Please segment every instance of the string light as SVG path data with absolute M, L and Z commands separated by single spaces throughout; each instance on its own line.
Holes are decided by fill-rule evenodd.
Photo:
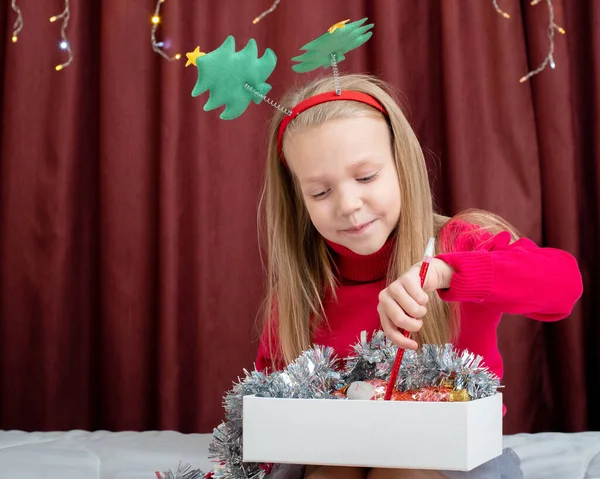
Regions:
M 552 0 L 545 0 L 548 8 L 549 17 L 549 21 L 547 33 L 549 40 L 549 51 L 547 55 L 540 65 L 534 70 L 521 77 L 519 81 L 523 83 L 533 76 L 538 74 L 544 70 L 549 65 L 552 70 L 556 67 L 554 59 L 555 42 L 554 37 L 556 31 L 564 35 L 566 31 L 554 22 L 554 10 Z M 509 14 L 502 11 L 498 5 L 497 0 L 493 0 L 493 5 L 497 12 L 506 18 L 510 18 Z M 535 6 L 544 0 L 532 0 L 530 5 Z
M 161 22 L 160 12 L 162 4 L 167 0 L 157 0 L 154 14 L 151 18 L 152 27 L 151 30 L 151 43 L 153 51 L 154 51 L 169 61 L 178 60 L 181 58 L 181 54 L 178 53 L 171 57 L 165 53 L 166 52 L 162 49 L 166 44 L 163 42 L 157 42 L 156 37 L 156 31 L 158 26 Z
M 65 0 L 65 7 L 62 13 L 59 14 L 50 18 L 50 22 L 53 23 L 62 18 L 61 33 L 61 41 L 59 45 L 60 49 L 66 51 L 68 54 L 68 58 L 66 62 L 60 64 L 55 67 L 56 71 L 60 71 L 68 66 L 72 63 L 73 59 L 73 55 L 71 47 L 66 35 L 66 29 L 68 25 L 70 17 L 70 0 Z
M 558 26 L 554 21 L 554 8 L 551 0 L 546 0 L 549 15 L 548 36 L 550 45 L 548 54 L 540 65 L 534 70 L 522 77 L 519 81 L 522 83 L 526 81 L 533 76 L 543 71 L 549 63 L 550 68 L 554 69 L 556 65 L 553 57 L 555 44 L 554 41 L 555 30 L 559 31 L 559 33 L 564 34 L 566 33 L 564 29 Z M 533 0 L 530 5 L 537 5 L 542 0 Z
M 24 26 L 23 17 L 21 10 L 17 4 L 17 0 L 12 0 L 11 5 L 17 16 L 17 17 L 13 25 L 13 29 L 12 42 L 15 43 L 18 41 L 18 35 Z
M 260 21 L 265 17 L 273 12 L 277 7 L 281 0 L 275 0 L 269 9 L 266 10 L 254 19 L 252 23 L 256 24 Z
M 493 0 L 493 4 L 496 11 L 504 17 L 508 19 L 509 17 L 510 19 L 510 15 L 502 10 L 500 8 L 498 4 L 497 0 Z

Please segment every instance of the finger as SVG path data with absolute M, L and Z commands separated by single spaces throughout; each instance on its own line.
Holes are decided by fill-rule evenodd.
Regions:
M 412 332 L 417 332 L 421 329 L 423 322 L 419 319 L 409 317 L 393 298 L 389 296 L 385 296 L 380 299 L 381 312 L 384 312 L 396 327 Z
M 410 274 L 404 275 L 401 279 L 401 283 L 404 288 L 408 293 L 418 304 L 423 305 L 427 304 L 429 297 L 427 293 L 422 289 L 420 282 L 420 278 L 415 268 L 416 274 Z
M 380 320 L 382 328 L 387 337 L 395 344 L 400 348 L 406 349 L 417 350 L 418 346 L 416 341 L 406 337 L 394 324 L 384 311 L 380 312 Z
M 404 286 L 401 282 L 394 282 L 388 287 L 389 295 L 403 310 L 406 314 L 414 318 L 421 318 L 427 313 L 427 309 L 416 301 L 414 297 L 411 296 L 409 291 Z

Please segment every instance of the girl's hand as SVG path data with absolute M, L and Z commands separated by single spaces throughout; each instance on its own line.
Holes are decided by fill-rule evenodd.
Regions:
M 405 330 L 412 333 L 417 332 L 421 329 L 423 323 L 421 319 L 427 312 L 426 305 L 429 299 L 427 293 L 435 290 L 449 288 L 453 270 L 448 264 L 434 257 L 430 263 L 423 288 L 421 287 L 419 274 L 421 263 L 415 264 L 405 273 L 385 289 L 380 292 L 378 308 L 382 328 L 387 337 L 400 348 L 416 350 L 418 346 L 416 341 L 405 337 L 401 330 Z

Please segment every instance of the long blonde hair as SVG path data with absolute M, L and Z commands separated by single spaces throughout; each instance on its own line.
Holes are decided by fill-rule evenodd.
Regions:
M 312 224 L 293 175 L 280 159 L 277 149 L 277 133 L 285 113 L 278 111 L 273 117 L 270 127 L 266 175 L 261 197 L 262 227 L 266 228 L 267 270 L 267 288 L 262 313 L 265 319 L 267 331 L 276 341 L 268 341 L 280 345 L 280 351 L 271 351 L 271 359 L 279 358 L 288 363 L 309 347 L 314 331 L 326 320 L 322 300 L 327 289 L 335 290 L 336 282 L 331 260 L 325 242 Z M 364 92 L 377 99 L 387 111 L 400 190 L 402 208 L 397 229 L 398 238 L 388 271 L 387 283 L 394 281 L 411 266 L 421 260 L 424 247 L 429 237 L 436 236 L 448 219 L 434 213 L 426 165 L 421 147 L 409 123 L 390 93 L 387 85 L 374 77 L 363 75 L 344 75 L 339 77 L 341 89 Z M 364 116 L 384 117 L 380 112 L 360 102 L 339 100 L 314 106 L 295 118 L 287 127 L 283 143 L 285 152 L 286 139 L 299 129 L 322 124 L 333 119 Z M 449 306 L 433 293 L 428 304 L 428 312 L 420 332 L 411 336 L 420 344 L 430 343 L 439 344 L 449 342 L 458 331 L 458 314 L 451 314 Z M 287 94 L 279 103 L 290 108 L 309 97 L 336 89 L 332 77 L 326 77 L 312 82 Z M 462 215 L 462 219 L 492 230 L 508 229 L 518 235 L 500 218 L 482 211 L 471 211 Z

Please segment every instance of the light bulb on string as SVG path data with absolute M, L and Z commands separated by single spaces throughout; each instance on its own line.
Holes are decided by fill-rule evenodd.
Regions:
M 18 35 L 23 28 L 24 24 L 22 12 L 20 8 L 17 4 L 17 0 L 12 0 L 11 7 L 17 16 L 17 17 L 13 25 L 13 31 L 11 39 L 13 43 L 17 43 L 18 39 Z
M 152 27 L 151 28 L 151 45 L 153 50 L 164 58 L 170 61 L 177 60 L 181 59 L 181 55 L 182 54 L 178 53 L 171 57 L 163 49 L 166 43 L 162 41 L 158 42 L 156 39 L 156 31 L 159 24 L 161 24 L 162 20 L 160 13 L 161 8 L 165 0 L 157 0 L 155 10 L 151 20 Z
M 61 32 L 61 40 L 59 44 L 60 49 L 67 52 L 68 56 L 67 61 L 56 66 L 55 69 L 56 71 L 60 71 L 67 67 L 72 63 L 73 59 L 73 54 L 71 46 L 66 35 L 66 30 L 68 26 L 70 18 L 70 0 L 64 0 L 64 10 L 60 14 L 50 17 L 49 22 L 54 23 L 58 20 L 62 20 L 60 34 Z
M 256 24 L 259 22 L 265 17 L 273 12 L 277 7 L 281 0 L 276 0 L 272 3 L 271 7 L 263 12 L 253 20 L 252 24 Z
M 565 29 L 556 24 L 554 20 L 554 8 L 552 0 L 545 0 L 548 10 L 549 22 L 547 31 L 549 42 L 549 51 L 546 57 L 536 69 L 521 77 L 519 81 L 522 83 L 526 81 L 533 76 L 538 74 L 544 70 L 548 66 L 552 69 L 556 69 L 556 64 L 554 59 L 555 41 L 554 36 L 556 31 L 563 35 L 566 34 Z M 496 11 L 504 17 L 510 19 L 510 15 L 502 10 L 501 9 L 498 4 L 498 0 L 491 0 Z M 531 0 L 530 4 L 534 6 L 542 2 L 544 0 Z

